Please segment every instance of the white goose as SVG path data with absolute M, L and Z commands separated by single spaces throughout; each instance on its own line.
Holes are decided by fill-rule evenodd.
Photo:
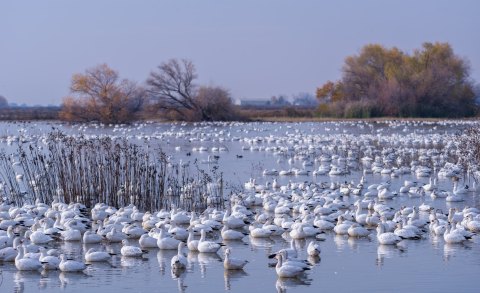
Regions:
M 337 223 L 333 229 L 336 234 L 339 235 L 344 235 L 348 234 L 348 230 L 352 224 L 344 221 L 344 217 L 343 216 L 339 216 L 337 222 Z
M 42 264 L 43 268 L 46 270 L 55 270 L 59 269 L 60 260 L 59 257 L 52 255 L 48 255 L 46 249 L 42 247 L 40 250 L 41 251 L 41 255 L 39 259 L 39 260 Z
M 377 229 L 377 239 L 380 244 L 389 245 L 394 245 L 401 241 L 402 239 L 398 236 L 396 235 L 392 232 L 385 232 L 385 228 L 383 224 L 379 222 Z
M 140 247 L 134 246 L 129 245 L 129 243 L 127 239 L 123 239 L 122 241 L 122 245 L 121 252 L 122 256 L 129 257 L 141 257 L 143 254 L 148 252 L 141 249 Z
M 29 236 L 30 241 L 34 244 L 45 244 L 54 241 L 54 239 L 41 231 L 35 231 L 30 234 L 28 233 L 25 237 Z M 28 230 L 27 232 L 29 232 Z
M 461 243 L 468 239 L 463 235 L 464 234 L 459 232 L 450 225 L 447 224 L 446 229 L 446 230 L 443 235 L 445 242 L 450 244 L 457 243 Z
M 140 238 L 139 240 L 139 244 L 141 248 L 157 248 L 157 239 L 148 235 L 149 234 L 143 234 Z
M 458 181 L 454 181 L 453 194 L 458 195 L 463 195 L 467 194 L 469 190 L 469 187 L 470 186 L 466 185 L 463 187 L 459 187 L 458 185 Z
M 102 240 L 102 236 L 98 234 L 91 231 L 86 231 L 83 236 L 82 239 L 84 244 L 96 244 L 101 242 Z
M 310 241 L 310 242 L 307 247 L 307 251 L 308 255 L 313 257 L 321 255 L 320 254 L 321 250 L 319 245 L 313 241 Z
M 90 248 L 85 254 L 85 260 L 88 262 L 102 262 L 107 261 L 111 259 L 111 255 L 108 253 L 104 251 L 98 251 L 94 248 Z
M 171 267 L 173 271 L 176 271 L 185 269 L 187 265 L 187 259 L 184 254 L 183 251 L 185 244 L 184 242 L 180 242 L 178 245 L 178 250 L 177 255 L 173 256 L 171 260 Z
M 15 237 L 15 234 L 13 230 L 13 226 L 9 226 L 8 228 L 5 236 L 0 236 L 0 249 L 6 247 L 11 246 L 13 245 L 13 241 Z M 2 246 L 3 243 L 5 243 L 3 247 Z
M 160 232 L 159 237 L 157 240 L 157 245 L 159 249 L 166 250 L 171 250 L 178 249 L 178 245 L 181 241 L 178 240 L 167 235 L 163 227 L 163 225 L 160 229 Z
M 292 265 L 284 264 L 284 259 L 282 254 L 278 254 L 276 257 L 278 261 L 276 265 L 276 272 L 279 277 L 284 278 L 293 278 L 298 277 L 302 274 L 307 270 L 309 270 L 309 268 L 304 268 L 297 266 Z
M 189 235 L 187 239 L 187 246 L 190 251 L 198 251 L 198 246 L 199 240 L 195 240 L 194 237 L 194 233 L 192 229 L 189 229 Z
M 307 237 L 307 235 L 304 230 L 303 227 L 303 223 L 299 223 L 294 229 L 291 230 L 289 234 L 292 239 L 303 239 Z
M 221 235 L 223 240 L 240 240 L 246 236 L 248 234 L 238 231 L 231 229 L 229 229 L 228 225 L 224 225 L 224 226 L 221 231 Z
M 296 247 L 295 242 L 292 238 L 290 241 L 290 248 L 288 248 L 282 249 L 276 252 L 269 255 L 269 256 L 267 257 L 271 259 L 276 257 L 276 255 L 281 253 L 284 251 L 286 251 L 288 255 L 292 257 L 293 258 L 297 258 L 298 254 Z
M 15 265 L 18 270 L 23 271 L 31 271 L 40 269 L 42 266 L 41 262 L 37 259 L 28 258 L 24 258 L 24 246 L 22 245 L 17 247 L 18 253 L 15 259 Z
M 20 245 L 21 241 L 19 237 L 14 238 L 13 247 L 6 247 L 2 249 L 0 249 L 0 261 L 5 262 L 10 262 L 15 261 L 15 259 L 18 253 L 17 247 Z
M 210 241 L 205 240 L 206 236 L 206 233 L 202 228 L 201 233 L 201 237 L 198 243 L 198 251 L 204 253 L 216 253 L 219 249 L 221 246 L 220 244 Z
M 366 237 L 371 233 L 367 229 L 363 227 L 359 224 L 358 223 L 354 223 L 353 225 L 348 228 L 347 232 L 350 237 Z
M 67 260 L 64 254 L 61 254 L 60 257 L 59 269 L 63 272 L 77 272 L 82 271 L 86 269 L 86 264 L 82 262 L 73 260 Z
M 233 258 L 230 256 L 231 252 L 231 250 L 230 248 L 226 248 L 225 251 L 224 268 L 228 270 L 242 270 L 243 268 L 248 262 L 247 260 L 242 260 Z

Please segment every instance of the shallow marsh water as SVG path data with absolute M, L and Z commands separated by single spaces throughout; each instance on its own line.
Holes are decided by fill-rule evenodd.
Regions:
M 321 291 L 330 292 L 480 292 L 480 287 L 476 278 L 480 270 L 480 240 L 477 236 L 463 244 L 446 244 L 442 238 L 426 234 L 422 240 L 405 240 L 396 246 L 378 245 L 374 230 L 370 237 L 359 239 L 336 235 L 332 232 L 326 233 L 325 241 L 319 242 L 322 250 L 320 260 L 312 260 L 313 267 L 303 279 L 278 279 L 274 268 L 269 266 L 268 254 L 290 245 L 287 237 L 272 237 L 268 239 L 254 239 L 246 236 L 242 241 L 228 242 L 235 257 L 249 259 L 244 271 L 226 273 L 223 268 L 223 248 L 216 254 L 187 253 L 189 264 L 185 272 L 178 276 L 172 275 L 170 268 L 170 259 L 177 252 L 151 249 L 145 258 L 124 258 L 120 256 L 120 245 L 98 244 L 117 254 L 110 264 L 92 264 L 84 273 L 38 272 L 18 272 L 13 263 L 0 264 L 0 292 L 221 292 L 229 291 L 234 292 L 317 292 Z M 264 169 L 287 169 L 293 166 L 288 163 L 288 155 L 277 155 L 261 148 L 275 143 L 266 141 L 269 136 L 288 138 L 278 144 L 288 146 L 304 143 L 297 138 L 301 136 L 324 136 L 326 145 L 330 139 L 359 135 L 383 136 L 416 134 L 430 139 L 438 135 L 449 135 L 463 130 L 469 123 L 434 123 L 390 125 L 386 123 L 352 123 L 325 122 L 321 123 L 263 123 L 241 124 L 146 124 L 122 128 L 102 127 L 73 127 L 54 123 L 2 124 L 0 128 L 1 148 L 12 148 L 7 143 L 7 136 L 24 134 L 31 139 L 37 139 L 54 127 L 71 134 L 127 136 L 140 144 L 146 139 L 160 146 L 173 160 L 196 161 L 205 168 L 211 168 L 210 164 L 202 163 L 210 155 L 220 155 L 218 167 L 231 189 L 238 189 L 251 177 L 256 177 L 259 183 L 271 182 L 273 177 L 260 175 Z M 479 194 L 469 193 L 462 203 L 446 203 L 444 199 L 433 199 L 429 196 L 412 198 L 407 195 L 401 195 L 385 202 L 393 207 L 420 205 L 424 203 L 447 212 L 448 208 L 470 206 L 480 208 Z M 353 180 L 357 183 L 362 173 L 359 169 L 346 176 L 293 176 L 277 177 L 280 183 L 310 181 L 327 183 Z M 71 257 L 81 259 L 81 253 L 93 245 L 84 246 L 80 243 L 58 243 L 59 248 Z M 415 180 L 423 184 L 428 183 L 428 177 L 418 178 L 412 173 L 392 180 L 392 190 L 398 190 L 404 180 Z M 366 176 L 367 185 L 388 180 L 390 176 L 371 174 Z M 307 241 L 297 241 L 301 258 L 307 258 L 306 249 Z M 439 186 L 450 191 L 452 187 L 451 178 L 439 179 Z M 359 197 L 349 196 L 343 199 L 352 204 Z M 226 151 L 212 152 L 211 147 L 225 147 Z M 209 151 L 192 151 L 201 146 L 207 147 Z M 310 170 L 318 168 L 316 163 Z

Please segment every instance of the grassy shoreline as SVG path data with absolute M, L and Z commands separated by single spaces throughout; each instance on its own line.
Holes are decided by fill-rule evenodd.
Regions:
M 323 117 L 250 117 L 251 121 L 264 122 L 283 122 L 287 123 L 304 122 L 323 122 L 346 121 L 367 121 L 371 122 L 376 121 L 391 121 L 395 120 L 400 121 L 431 121 L 433 122 L 449 120 L 454 121 L 460 120 L 463 121 L 475 121 L 480 119 L 480 117 L 464 118 L 434 118 L 412 117 L 405 118 L 405 117 L 400 118 L 396 117 L 387 117 L 365 118 L 345 118 Z

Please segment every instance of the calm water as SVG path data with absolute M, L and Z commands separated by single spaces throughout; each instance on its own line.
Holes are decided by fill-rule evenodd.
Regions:
M 445 244 L 442 237 L 437 238 L 428 234 L 421 240 L 402 241 L 398 246 L 387 246 L 379 245 L 373 232 L 370 238 L 357 239 L 346 236 L 337 236 L 333 233 L 326 233 L 326 241 L 319 242 L 322 250 L 321 260 L 314 260 L 312 268 L 303 279 L 279 280 L 266 255 L 290 245 L 288 237 L 272 237 L 268 239 L 254 239 L 246 237 L 241 241 L 227 243 L 233 250 L 233 256 L 250 260 L 243 272 L 225 272 L 223 268 L 223 249 L 217 254 L 188 253 L 189 266 L 181 276 L 172 275 L 170 268 L 170 259 L 177 251 L 161 251 L 153 248 L 144 259 L 120 257 L 120 245 L 102 245 L 109 251 L 118 253 L 112 260 L 112 264 L 93 264 L 84 273 L 36 272 L 18 272 L 13 263 L 0 264 L 1 279 L 0 292 L 58 292 L 176 292 L 257 292 L 261 289 L 267 292 L 353 292 L 393 292 L 405 291 L 414 292 L 480 292 L 476 277 L 480 271 L 480 241 L 477 236 L 471 241 L 456 245 Z M 189 124 L 148 124 L 122 128 L 102 127 L 73 127 L 52 123 L 0 124 L 1 147 L 8 150 L 14 146 L 7 144 L 7 136 L 21 136 L 28 140 L 36 140 L 54 127 L 70 134 L 126 136 L 140 144 L 146 139 L 152 144 L 158 145 L 175 160 L 196 161 L 208 170 L 212 165 L 200 163 L 213 155 L 220 156 L 218 165 L 231 189 L 238 189 L 251 177 L 256 177 L 258 183 L 272 182 L 273 177 L 260 175 L 264 169 L 288 169 L 294 166 L 301 168 L 301 160 L 290 165 L 287 159 L 300 152 L 313 156 L 311 146 L 339 144 L 341 140 L 352 142 L 359 138 L 368 138 L 382 142 L 394 137 L 398 148 L 425 148 L 420 144 L 402 145 L 406 140 L 421 141 L 427 146 L 429 141 L 446 139 L 468 126 L 463 123 L 394 124 L 380 123 L 294 123 L 212 124 L 193 125 Z M 424 203 L 447 212 L 449 207 L 480 206 L 479 195 L 470 192 L 461 203 L 446 203 L 444 199 L 431 199 L 430 195 L 417 199 L 403 194 L 385 203 L 393 207 L 420 205 Z M 277 177 L 280 183 L 309 181 L 330 183 L 353 180 L 357 183 L 362 173 L 360 169 L 346 176 L 297 176 Z M 80 243 L 58 243 L 59 248 L 72 257 L 80 259 L 80 253 L 93 246 L 84 246 Z M 392 190 L 398 190 L 405 180 L 414 180 L 428 184 L 428 177 L 418 178 L 410 174 L 392 180 Z M 366 176 L 367 185 L 388 180 L 390 176 L 371 174 Z M 301 258 L 307 258 L 305 249 L 310 239 L 297 242 Z M 450 191 L 453 185 L 450 179 L 439 179 L 439 186 Z M 279 146 L 289 148 L 283 155 L 264 147 Z M 353 203 L 358 197 L 343 197 L 346 202 Z M 226 151 L 212 152 L 212 147 L 224 147 Z M 192 149 L 207 146 L 208 151 L 199 152 Z M 319 164 L 315 163 L 309 170 L 317 169 Z

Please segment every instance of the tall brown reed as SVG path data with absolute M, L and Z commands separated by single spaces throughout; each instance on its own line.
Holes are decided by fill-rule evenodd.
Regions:
M 53 132 L 42 142 L 19 143 L 16 155 L 8 155 L 4 152 L 0 154 L 0 173 L 4 186 L 2 191 L 5 198 L 20 205 L 38 200 L 47 204 L 56 199 L 65 203 L 78 202 L 90 207 L 100 202 L 117 207 L 133 204 L 141 209 L 153 211 L 174 206 L 190 210 L 201 210 L 209 206 L 221 207 L 223 200 L 217 198 L 223 194 L 223 184 L 213 184 L 216 177 L 223 183 L 222 174 L 215 174 L 214 178 L 205 171 L 198 168 L 192 171 L 188 166 L 170 162 L 166 154 L 160 149 L 154 149 L 147 143 L 140 145 L 129 142 L 126 138 L 114 138 L 108 137 L 92 138 L 69 136 L 59 132 Z M 19 173 L 23 174 L 23 179 L 16 178 Z

